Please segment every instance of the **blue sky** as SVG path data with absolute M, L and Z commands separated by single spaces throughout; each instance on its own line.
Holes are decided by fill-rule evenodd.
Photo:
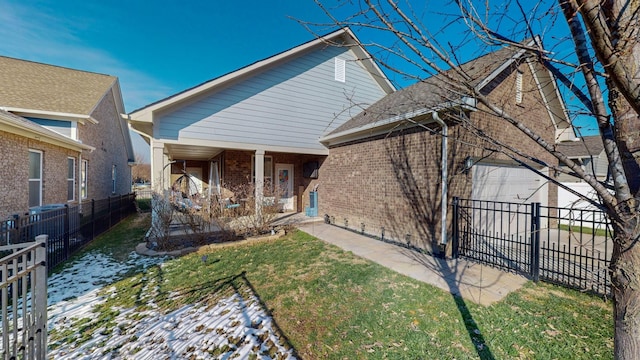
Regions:
M 13 57 L 112 75 L 119 76 L 126 108 L 128 112 L 175 93 L 313 39 L 313 35 L 294 19 L 316 22 L 328 22 L 325 13 L 311 0 L 231 1 L 179 1 L 159 0 L 155 1 L 121 0 L 86 1 L 64 0 L 0 0 L 0 54 Z M 415 1 L 413 10 L 428 21 L 446 24 L 451 18 L 443 15 L 442 1 Z M 357 6 L 344 1 L 345 6 L 338 6 L 336 1 L 324 1 L 336 17 L 343 18 L 357 10 Z M 443 39 L 456 41 L 465 37 L 467 32 L 465 27 L 449 25 Z M 388 41 L 384 34 L 355 30 L 363 43 Z M 410 82 L 386 70 L 387 75 L 401 87 Z M 469 50 L 459 55 L 463 58 L 480 55 Z M 323 35 L 333 29 L 320 27 L 315 30 Z

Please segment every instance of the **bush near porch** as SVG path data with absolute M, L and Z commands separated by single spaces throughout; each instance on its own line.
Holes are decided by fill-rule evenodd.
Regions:
M 146 308 L 144 303 L 138 304 L 131 299 L 151 298 L 161 312 L 169 312 L 197 302 L 214 302 L 219 295 L 215 285 L 224 279 L 242 274 L 300 358 L 317 359 L 323 358 L 412 359 L 422 358 L 463 359 L 517 358 L 530 359 L 570 358 L 574 359 L 613 358 L 612 304 L 599 298 L 551 285 L 530 283 L 521 290 L 510 294 L 505 300 L 488 307 L 472 304 L 434 287 L 417 281 L 327 244 L 300 231 L 295 231 L 278 240 L 222 248 L 205 253 L 192 254 L 168 261 L 166 266 L 151 269 L 143 273 L 131 273 L 113 284 L 114 289 L 105 305 L 97 309 L 96 319 L 111 317 L 110 311 L 132 307 Z M 107 233 L 103 251 L 123 245 L 132 249 L 129 234 L 140 234 L 135 228 L 146 224 L 139 222 L 127 222 L 121 225 L 131 228 Z M 162 278 L 151 294 L 141 294 L 142 289 L 130 285 L 145 278 Z M 78 321 L 78 326 L 89 338 L 92 331 L 107 331 L 105 323 L 89 324 Z M 98 240 L 93 249 L 101 248 Z
M 251 182 L 233 187 L 223 187 L 222 193 L 208 196 L 202 194 L 186 195 L 189 193 L 176 188 L 164 194 L 154 193 L 151 205 L 154 218 L 147 240 L 149 248 L 156 250 L 169 251 L 182 248 L 236 240 L 251 236 L 261 235 L 270 233 L 273 229 L 272 223 L 278 213 L 282 212 L 281 199 L 281 191 L 275 187 L 265 186 L 259 212 L 256 207 L 255 186 Z

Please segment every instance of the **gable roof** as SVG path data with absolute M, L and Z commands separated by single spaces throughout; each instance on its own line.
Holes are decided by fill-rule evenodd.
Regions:
M 601 138 L 598 134 L 593 136 L 586 136 L 575 140 L 577 141 L 572 141 L 562 142 L 557 145 L 557 149 L 570 158 L 575 158 L 597 156 L 605 149 Z
M 129 113 L 132 120 L 146 122 L 152 122 L 152 115 L 154 111 L 160 110 L 194 98 L 216 88 L 253 75 L 277 64 L 299 56 L 319 46 L 335 45 L 348 47 L 355 52 L 363 65 L 372 75 L 380 87 L 387 93 L 391 93 L 396 90 L 384 73 L 372 59 L 372 57 L 360 43 L 353 32 L 348 28 L 343 28 L 280 53 L 258 61 L 234 71 L 208 81 L 133 111 Z
M 442 74 L 438 74 L 389 95 L 382 99 L 319 140 L 325 143 L 338 143 L 347 138 L 351 139 L 358 133 L 360 138 L 365 137 L 375 129 L 384 127 L 408 119 L 414 119 L 445 108 L 460 107 L 475 108 L 476 102 L 472 97 L 461 94 L 458 89 L 452 89 L 446 80 L 445 74 L 454 78 L 461 78 L 455 70 L 451 69 Z M 460 65 L 458 68 L 469 77 L 469 84 L 480 92 L 488 85 L 503 71 L 508 67 L 525 56 L 525 50 L 513 47 L 504 47 L 496 51 L 484 55 Z M 543 89 L 539 83 L 549 83 L 548 79 L 553 79 L 550 74 L 544 74 L 545 81 L 538 81 L 540 91 L 544 93 L 544 97 L 551 97 L 550 101 L 554 101 L 566 118 L 564 106 L 560 99 L 554 80 L 552 89 Z M 549 111 L 551 118 L 556 117 L 556 112 Z M 534 40 L 528 40 L 522 43 L 531 45 Z M 565 120 L 551 119 L 557 123 Z M 533 74 L 537 72 L 532 68 Z
M 41 126 L 38 124 L 25 118 L 0 109 L 0 129 L 18 135 L 23 136 L 77 151 L 86 150 L 93 150 L 96 148 L 93 147 L 74 140 Z
M 82 118 L 89 118 L 95 107 L 116 82 L 117 77 L 83 71 L 8 57 L 0 56 L 0 107 L 15 112 L 54 114 L 71 117 Z

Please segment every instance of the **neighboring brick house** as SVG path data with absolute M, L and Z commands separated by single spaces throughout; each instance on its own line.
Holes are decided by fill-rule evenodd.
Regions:
M 102 199 L 112 195 L 129 193 L 131 188 L 130 165 L 135 159 L 126 121 L 122 117 L 124 110 L 118 79 L 115 77 L 0 56 L 0 142 L 2 153 L 2 165 L 0 169 L 0 187 L 2 194 L 0 205 L 0 219 L 10 215 L 25 212 L 30 208 L 48 204 L 75 204 L 93 199 Z
M 319 140 L 329 148 L 329 155 L 320 166 L 319 195 L 320 214 L 326 214 L 337 224 L 373 235 L 411 244 L 433 252 L 440 252 L 451 235 L 451 203 L 454 196 L 472 199 L 523 203 L 540 202 L 545 205 L 555 205 L 557 198 L 557 187 L 504 155 L 494 151 L 501 146 L 479 138 L 473 132 L 483 132 L 506 146 L 512 146 L 551 165 L 557 165 L 557 160 L 513 126 L 494 116 L 474 99 L 449 90 L 451 86 L 436 76 L 389 95 Z M 461 69 L 472 79 L 473 86 L 550 143 L 572 138 L 573 134 L 562 101 L 551 73 L 534 60 L 529 60 L 525 52 L 509 48 L 504 48 L 461 65 Z M 530 164 L 549 176 L 549 170 L 539 165 Z
M 580 138 L 576 138 L 570 141 L 565 141 L 558 144 L 558 150 L 579 164 L 587 173 L 595 176 L 600 181 L 606 181 L 608 172 L 608 161 L 604 149 L 604 145 L 600 135 L 595 135 L 591 136 L 585 136 Z M 566 174 L 560 174 L 559 181 L 564 182 L 582 182 L 580 178 Z

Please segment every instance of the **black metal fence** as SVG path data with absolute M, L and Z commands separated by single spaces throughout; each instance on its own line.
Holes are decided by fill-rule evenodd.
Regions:
M 595 209 L 584 209 L 549 207 L 542 206 L 538 203 L 525 204 L 475 200 L 454 198 L 454 216 L 453 257 L 460 256 L 486 264 L 525 275 L 535 281 L 542 280 L 606 296 L 610 296 L 610 275 L 608 271 L 613 245 L 608 219 L 602 211 Z
M 33 241 L 36 235 L 45 234 L 49 235 L 47 246 L 47 264 L 49 270 L 68 259 L 75 251 L 115 225 L 131 214 L 136 212 L 135 201 L 135 194 L 129 194 L 98 200 L 94 200 L 78 205 L 72 205 L 46 206 L 32 210 L 29 214 L 17 215 L 0 223 L 0 245 L 9 245 Z

